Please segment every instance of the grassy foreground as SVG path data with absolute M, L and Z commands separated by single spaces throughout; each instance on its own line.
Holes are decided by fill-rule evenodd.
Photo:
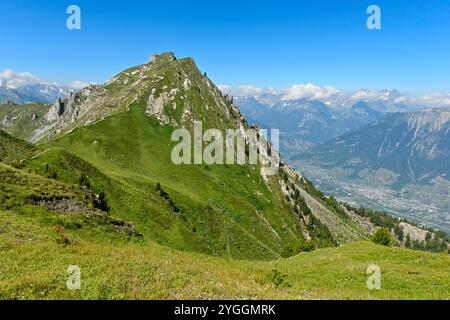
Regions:
M 323 249 L 289 258 L 268 262 L 240 261 L 213 257 L 197 253 L 178 251 L 149 242 L 119 242 L 108 244 L 98 241 L 93 242 L 82 240 L 70 245 L 62 245 L 44 235 L 47 230 L 39 230 L 24 221 L 19 221 L 10 212 L 0 212 L 1 220 L 7 222 L 0 231 L 0 299 L 245 299 L 450 299 L 450 259 L 448 254 L 433 254 L 397 248 L 389 248 L 366 242 L 357 242 L 337 248 Z M 366 286 L 367 277 L 366 270 L 371 263 L 380 266 L 382 274 L 382 290 L 368 290 Z M 65 285 L 68 277 L 67 269 L 70 264 L 81 267 L 81 290 L 68 290 Z

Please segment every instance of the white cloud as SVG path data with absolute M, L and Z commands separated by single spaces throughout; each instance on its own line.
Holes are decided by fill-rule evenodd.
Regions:
M 230 94 L 232 91 L 232 87 L 224 84 L 220 84 L 216 86 L 221 90 L 221 92 L 224 94 Z
M 450 106 L 450 93 L 435 93 L 430 95 L 429 95 L 418 98 L 417 97 L 417 102 L 422 104 L 434 106 L 439 107 L 446 107 Z
M 263 92 L 263 88 L 261 88 L 251 85 L 241 85 L 239 88 L 239 93 L 240 95 L 249 96 L 261 95 Z
M 276 89 L 272 88 L 266 88 L 258 87 L 251 85 L 241 85 L 239 88 L 239 95 L 242 96 L 258 96 L 264 94 L 275 94 L 279 92 Z
M 15 89 L 23 86 L 35 84 L 40 83 L 40 79 L 36 76 L 28 72 L 15 72 L 11 69 L 7 69 L 2 72 L 0 72 L 0 82 L 8 87 L 12 89 Z
M 73 81 L 69 84 L 69 86 L 70 88 L 76 90 L 80 90 L 90 85 L 94 84 L 96 83 L 92 82 L 88 83 L 77 80 Z
M 48 84 L 43 82 L 39 77 L 29 72 L 16 72 L 10 69 L 7 69 L 0 73 L 0 84 L 7 87 L 11 89 L 16 89 L 25 86 L 37 84 Z M 88 83 L 77 80 L 73 81 L 69 84 L 69 88 L 76 90 L 79 90 L 91 84 L 96 84 L 92 82 Z M 57 83 L 53 82 L 52 85 L 59 86 Z
M 264 94 L 277 94 L 281 92 L 273 88 L 265 88 L 259 87 L 252 85 L 242 85 L 237 88 L 225 84 L 221 84 L 217 87 L 225 94 L 236 96 L 260 96 Z
M 356 92 L 350 97 L 350 100 L 358 101 L 361 100 L 367 101 L 374 100 L 379 100 L 387 102 L 388 101 L 394 101 L 399 98 L 399 103 L 403 97 L 404 98 L 400 93 L 395 90 L 385 90 L 377 91 L 364 89 Z
M 285 94 L 283 95 L 282 100 L 286 101 L 291 100 L 303 99 L 307 98 L 312 99 L 325 100 L 340 93 L 336 88 L 329 86 L 324 87 L 320 87 L 310 83 L 306 84 L 296 84 L 285 90 Z
M 415 97 L 401 94 L 394 90 L 370 91 L 372 90 L 361 90 L 352 94 L 350 98 L 349 97 L 350 102 L 361 101 L 359 100 L 368 101 L 382 101 L 386 103 L 391 103 L 407 105 L 418 107 L 450 107 L 450 93 L 435 93 L 419 97 Z
M 301 99 L 314 99 L 319 100 L 329 105 L 351 107 L 356 101 L 364 101 L 368 102 L 377 101 L 381 101 L 387 105 L 404 105 L 419 108 L 450 107 L 450 93 L 435 93 L 428 95 L 419 97 L 415 97 L 400 93 L 395 90 L 372 90 L 364 89 L 356 91 L 341 91 L 331 86 L 320 87 L 311 83 L 305 84 L 296 84 L 284 89 L 265 88 L 252 85 L 242 85 L 237 88 L 224 84 L 218 85 L 219 89 L 225 94 L 240 96 L 254 96 L 262 99 L 261 95 L 268 94 L 273 94 L 278 95 L 282 101 L 287 101 Z

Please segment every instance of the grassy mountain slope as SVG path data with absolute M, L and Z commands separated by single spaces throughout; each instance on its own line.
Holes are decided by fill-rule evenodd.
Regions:
M 116 212 L 114 197 L 108 198 L 110 209 L 106 212 L 96 208 L 95 190 L 105 189 L 110 195 L 114 191 L 124 193 L 131 184 L 121 189 L 120 182 L 109 178 L 89 163 L 60 148 L 38 150 L 38 155 L 23 161 L 24 169 L 15 169 L 6 164 L 0 164 L 0 200 L 0 298 L 31 299 L 115 299 L 128 298 L 137 299 L 251 298 L 322 299 L 326 298 L 393 299 L 417 298 L 438 299 L 449 298 L 449 256 L 374 245 L 366 242 L 356 242 L 337 248 L 321 249 L 286 259 L 267 262 L 218 258 L 190 251 L 184 252 L 159 245 L 142 235 L 140 229 L 118 217 L 122 212 Z M 366 270 L 369 264 L 380 265 L 382 272 L 382 290 L 369 291 L 366 287 Z M 67 270 L 68 265 L 78 265 L 81 269 L 82 289 L 78 291 L 66 290 Z M 89 176 L 90 187 L 77 185 L 81 171 Z M 146 225 L 139 220 L 139 226 Z M 152 234 L 144 229 L 142 233 Z
M 95 209 L 92 204 L 93 198 L 87 189 L 45 178 L 0 164 L 0 187 L 2 203 L 0 207 L 0 298 L 15 299 L 138 299 L 196 299 L 219 298 L 302 299 L 347 298 L 370 299 L 449 299 L 449 267 L 450 259 L 447 254 L 433 254 L 397 248 L 390 248 L 365 242 L 350 243 L 339 248 L 321 249 L 289 258 L 269 262 L 247 261 L 219 258 L 192 252 L 183 252 L 159 245 L 141 238 L 132 225 Z M 365 271 L 370 264 L 380 265 L 382 272 L 382 290 L 369 291 L 366 287 L 367 275 Z M 69 264 L 81 267 L 82 290 L 78 291 L 67 290 L 66 283 L 68 275 L 66 271 Z M 28 199 L 71 199 L 72 209 L 50 207 L 51 202 L 33 203 Z
M 329 242 L 319 241 L 319 232 L 327 232 L 327 226 L 312 218 L 304 217 L 302 212 L 295 212 L 295 203 L 290 194 L 298 187 L 282 188 L 283 184 L 279 175 L 265 179 L 260 174 L 259 166 L 193 165 L 174 165 L 170 158 L 172 147 L 177 143 L 170 141 L 170 136 L 175 127 L 184 126 L 191 128 L 194 119 L 202 122 L 204 128 L 245 128 L 247 124 L 236 106 L 226 99 L 205 75 L 201 74 L 191 58 L 177 60 L 171 53 L 154 57 L 151 63 L 129 69 L 113 78 L 107 85 L 96 88 L 97 92 L 111 91 L 117 93 L 130 92 L 133 97 L 119 96 L 123 101 L 127 101 L 126 106 L 117 104 L 116 110 L 103 120 L 72 128 L 83 116 L 70 124 L 65 122 L 68 116 L 63 113 L 60 117 L 67 128 L 41 148 L 55 147 L 67 150 L 96 167 L 109 179 L 99 178 L 92 184 L 105 193 L 113 211 L 120 217 L 133 221 L 145 237 L 178 249 L 191 250 L 235 258 L 272 259 L 288 254 L 292 247 L 300 248 L 310 239 L 314 246 L 328 246 L 336 240 L 340 243 L 365 237 L 345 237 L 346 229 L 334 229 Z M 70 171 L 75 169 L 64 167 L 53 150 L 36 158 L 29 164 L 35 167 L 56 164 L 55 170 Z M 58 178 L 73 183 L 84 173 L 91 179 L 89 174 L 78 168 L 73 180 L 67 180 L 71 173 L 57 173 Z M 90 108 L 89 118 L 97 112 L 90 101 L 87 105 L 77 105 L 77 110 Z M 295 174 L 291 172 L 285 182 L 289 185 Z M 325 214 L 334 215 L 332 211 L 325 209 Z M 75 114 L 69 109 L 65 109 L 68 115 Z M 364 232 L 360 230 L 353 234 L 360 235 Z M 110 179 L 109 185 L 103 184 Z M 59 123 L 55 127 L 62 128 Z
M 282 195 L 271 192 L 256 168 L 245 166 L 207 166 L 187 165 L 177 166 L 172 163 L 170 157 L 171 147 L 175 144 L 169 140 L 172 128 L 161 126 L 153 119 L 145 115 L 142 105 L 134 105 L 128 112 L 110 117 L 89 127 L 80 128 L 50 143 L 61 149 L 52 149 L 29 162 L 29 166 L 41 171 L 48 163 L 51 171 L 56 170 L 58 178 L 69 182 L 76 183 L 82 172 L 86 173 L 91 184 L 104 191 L 112 208 L 121 217 L 132 220 L 145 236 L 181 249 L 192 249 L 213 254 L 242 258 L 275 258 L 279 257 L 286 243 L 303 240 L 298 220 L 284 201 Z M 62 150 L 69 150 L 96 166 L 106 174 L 96 177 L 99 173 L 88 171 L 69 158 L 74 158 Z M 158 182 L 174 204 L 164 199 L 156 189 Z
M 97 238 L 109 238 L 110 231 L 114 240 L 119 233 L 124 232 L 124 238 L 128 240 L 128 236 L 142 237 L 132 224 L 115 218 L 99 207 L 96 195 L 84 188 L 60 182 L 13 168 L 0 162 L 0 175 L 1 179 L 0 186 L 0 210 L 12 213 L 11 219 L 27 223 L 35 223 L 34 227 L 29 230 L 11 229 L 16 238 L 8 239 L 2 245 L 8 247 L 8 240 L 15 240 L 15 241 L 40 239 L 39 232 L 35 234 L 32 230 L 39 229 L 41 225 L 54 229 L 61 235 L 61 240 L 71 242 L 64 235 L 64 229 L 76 230 L 78 234 L 91 236 L 95 233 Z M 2 227 L 10 228 L 9 219 L 2 216 Z M 29 236 L 24 236 L 21 232 L 25 232 Z
M 85 299 L 237 299 L 327 299 L 449 299 L 449 257 L 445 254 L 433 254 L 397 248 L 389 248 L 365 242 L 352 243 L 339 248 L 322 249 L 309 253 L 304 253 L 292 258 L 269 262 L 227 260 L 204 255 L 177 251 L 151 243 L 141 244 L 108 243 L 104 241 L 81 240 L 75 245 L 63 246 L 48 238 L 47 231 L 44 227 L 37 227 L 35 221 L 27 221 L 10 212 L 0 212 L 3 221 L 7 222 L 0 232 L 0 269 L 0 298 L 28 299 L 32 298 Z M 382 289 L 370 291 L 366 286 L 367 277 L 366 270 L 369 264 L 378 264 L 382 272 Z M 68 265 L 78 265 L 81 269 L 82 289 L 78 291 L 66 290 L 67 271 Z M 280 283 L 279 278 L 285 279 Z
M 62 147 L 89 161 L 105 172 L 120 175 L 113 177 L 117 180 L 132 179 L 139 185 L 144 181 L 155 185 L 159 182 L 166 188 L 172 188 L 169 193 L 182 193 L 191 205 L 194 199 L 201 202 L 201 211 L 206 212 L 213 210 L 221 221 L 225 214 L 229 223 L 234 225 L 231 229 L 242 228 L 238 233 L 248 233 L 248 225 L 256 224 L 261 232 L 250 242 L 258 242 L 263 251 L 271 251 L 270 258 L 276 257 L 287 247 L 294 245 L 298 247 L 306 239 L 311 239 L 318 245 L 317 235 L 312 231 L 330 228 L 330 223 L 324 222 L 323 216 L 335 216 L 334 210 L 324 209 L 316 210 L 316 206 L 310 211 L 325 225 L 306 228 L 311 219 L 298 212 L 298 206 L 288 193 L 300 190 L 300 186 L 282 190 L 279 177 L 271 178 L 266 184 L 256 172 L 261 168 L 248 166 L 233 168 L 223 166 L 192 168 L 196 178 L 191 178 L 191 167 L 180 168 L 168 164 L 172 145 L 168 138 L 173 129 L 180 126 L 192 129 L 193 120 L 201 121 L 204 129 L 213 128 L 224 130 L 230 128 L 248 128 L 247 122 L 238 109 L 197 67 L 191 58 L 177 59 L 171 52 L 153 56 L 149 63 L 127 69 L 102 86 L 91 86 L 78 93 L 71 94 L 66 100 L 54 104 L 40 120 L 40 125 L 26 137 L 31 141 L 45 141 L 59 137 L 64 141 L 49 144 Z M 230 226 L 214 219 L 215 229 L 222 225 L 222 231 L 214 230 L 213 234 L 220 234 L 222 250 L 229 252 L 228 243 L 244 241 L 244 245 L 249 243 L 248 236 L 235 238 L 236 230 L 228 236 Z M 351 228 L 353 236 L 365 233 L 355 224 L 349 228 L 333 228 L 332 237 L 340 243 L 368 237 L 346 236 Z M 216 178 L 216 184 L 199 199 L 197 186 Z M 196 218 L 197 223 L 188 226 L 188 232 L 182 227 L 181 243 L 184 237 L 191 237 L 192 230 L 199 230 L 198 225 L 207 223 Z M 81 139 L 79 131 L 87 128 L 94 134 L 86 133 L 88 141 Z M 172 171 L 184 172 L 181 179 L 173 179 Z M 290 172 L 287 185 L 291 184 L 298 174 Z M 75 138 L 68 140 L 65 135 L 77 130 Z M 231 176 L 237 178 L 224 189 Z M 224 202 L 233 191 L 236 197 Z M 257 256 L 263 256 L 261 249 L 257 249 Z M 211 199 L 209 191 L 214 191 L 215 195 Z M 247 220 L 239 227 L 242 218 Z M 158 130 L 168 125 L 164 132 Z M 208 171 L 206 176 L 199 170 Z M 149 117 L 158 120 L 150 122 Z M 165 145 L 159 145 L 165 138 Z M 245 182 L 247 174 L 251 178 Z M 255 252 L 253 248 L 245 252 Z M 241 244 L 232 245 L 239 248 Z M 101 124 L 105 118 L 106 124 Z M 212 252 L 217 253 L 217 247 Z
M 0 104 L 0 129 L 4 130 L 18 138 L 25 139 L 29 137 L 33 131 L 37 129 L 40 126 L 42 118 L 48 111 L 50 109 L 50 105 L 37 103 L 33 103 L 22 105 L 10 102 Z
M 32 155 L 36 151 L 36 147 L 24 141 L 14 137 L 4 131 L 0 130 L 0 161 L 3 162 L 15 165 L 19 164 L 21 160 Z
M 448 298 L 448 255 L 432 254 L 376 246 L 366 242 L 358 242 L 336 248 L 322 249 L 286 259 L 281 258 L 322 247 L 336 246 L 370 237 L 368 231 L 351 218 L 333 199 L 323 197 L 285 163 L 274 176 L 261 175 L 259 165 L 174 165 L 170 158 L 172 148 L 171 133 L 180 126 L 192 128 L 192 120 L 201 120 L 206 128 L 246 128 L 247 124 L 237 108 L 197 68 L 191 59 L 177 60 L 171 53 L 154 57 L 151 63 L 129 69 L 115 77 L 107 84 L 90 88 L 52 106 L 43 117 L 42 125 L 31 133 L 30 141 L 38 138 L 46 143 L 34 146 L 3 133 L 0 141 L 4 155 L 0 164 L 0 298 L 412 298 Z M 374 263 L 382 268 L 385 289 L 377 292 L 367 291 L 365 268 Z M 65 288 L 67 265 L 80 265 L 82 272 L 82 290 L 74 292 Z

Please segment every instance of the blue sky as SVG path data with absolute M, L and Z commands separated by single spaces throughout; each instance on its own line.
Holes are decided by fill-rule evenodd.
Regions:
M 0 71 L 9 68 L 14 70 L 31 72 L 44 80 L 66 83 L 76 80 L 101 83 L 127 67 L 145 62 L 149 54 L 165 51 L 174 51 L 178 57 L 192 56 L 197 63 L 216 83 L 234 86 L 249 84 L 257 86 L 282 88 L 297 83 L 314 83 L 321 86 L 330 85 L 343 90 L 366 88 L 374 89 L 393 88 L 416 95 L 434 92 L 450 92 L 450 2 L 446 0 L 399 0 L 381 1 L 377 0 L 305 1 L 183 1 L 173 0 L 169 1 L 39 0 L 1 0 L 0 5 Z M 366 9 L 371 4 L 380 5 L 382 12 L 382 30 L 367 30 L 366 25 Z M 82 12 L 82 29 L 70 31 L 66 27 L 66 7 L 71 4 L 79 5 Z

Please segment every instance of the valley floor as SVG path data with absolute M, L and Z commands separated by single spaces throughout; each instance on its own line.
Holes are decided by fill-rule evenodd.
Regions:
M 355 206 L 361 206 L 384 211 L 389 212 L 395 216 L 402 217 L 419 225 L 423 225 L 447 232 L 450 232 L 450 218 L 448 214 L 450 203 L 450 198 L 449 194 L 450 186 L 450 181 L 441 178 L 435 179 L 430 185 L 421 185 L 409 184 L 399 190 L 394 189 L 386 182 L 390 180 L 379 172 L 373 172 L 365 177 L 355 178 L 351 178 L 352 171 L 340 168 L 334 168 L 330 169 L 305 161 L 294 161 L 295 166 L 300 169 L 301 168 L 302 173 L 317 185 L 319 189 L 327 194 L 331 194 L 335 196 L 340 200 L 351 204 Z

